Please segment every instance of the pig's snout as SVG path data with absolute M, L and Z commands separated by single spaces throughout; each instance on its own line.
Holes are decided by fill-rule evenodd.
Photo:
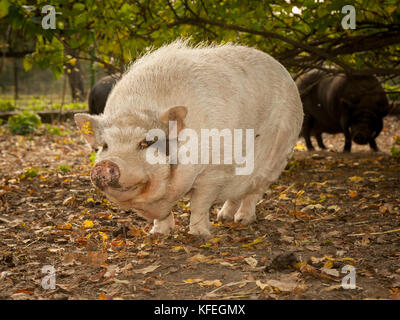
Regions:
M 107 187 L 120 187 L 119 182 L 120 175 L 120 171 L 118 165 L 111 161 L 107 160 L 103 160 L 96 164 L 93 168 L 91 172 L 91 179 L 94 185 L 101 190 L 103 190 Z

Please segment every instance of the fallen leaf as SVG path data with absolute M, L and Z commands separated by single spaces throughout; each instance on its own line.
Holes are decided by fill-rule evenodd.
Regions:
M 157 269 L 157 268 L 161 266 L 160 265 L 155 264 L 151 265 L 147 267 L 141 269 L 133 270 L 133 272 L 137 273 L 146 274 L 152 272 Z
M 93 221 L 89 220 L 85 220 L 82 225 L 82 226 L 84 229 L 93 228 L 94 224 Z
M 176 247 L 172 248 L 172 251 L 176 251 L 175 252 L 179 251 L 184 250 L 184 247 L 182 246 L 174 246 Z
M 270 287 L 268 284 L 264 283 L 263 284 L 260 280 L 256 280 L 256 284 L 261 290 L 265 290 L 263 289 Z
M 142 258 L 146 257 L 150 255 L 150 253 L 146 251 L 139 251 L 136 255 L 140 258 Z
M 349 177 L 348 179 L 353 182 L 359 182 L 365 179 L 359 176 L 351 176 L 353 177 Z
M 97 299 L 98 300 L 108 300 L 107 297 L 107 295 L 103 292 L 102 292 Z
M 327 268 L 324 267 L 320 269 L 322 272 L 335 277 L 339 277 L 340 274 L 338 270 L 329 268 Z
M 196 278 L 194 279 L 190 278 L 182 281 L 185 283 L 189 283 L 189 284 L 193 283 L 197 283 L 203 281 L 203 279 L 201 278 Z
M 222 284 L 220 280 L 207 280 L 197 283 L 202 287 L 209 287 L 214 286 L 218 287 L 222 286 Z
M 252 267 L 253 267 L 253 268 L 257 266 L 258 262 L 255 258 L 251 257 L 248 257 L 243 260 Z
M 358 196 L 358 192 L 354 190 L 349 190 L 349 195 L 352 199 L 353 198 Z

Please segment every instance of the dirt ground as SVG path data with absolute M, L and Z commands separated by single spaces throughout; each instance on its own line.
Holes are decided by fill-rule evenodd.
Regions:
M 400 160 L 391 156 L 389 150 L 393 143 L 393 135 L 400 135 L 400 120 L 394 116 L 385 119 L 385 128 L 377 141 L 382 152 L 372 153 L 367 146 L 354 146 L 351 154 L 341 154 L 344 142 L 343 135 L 324 136 L 326 145 L 332 150 L 310 152 L 297 150 L 285 171 L 277 182 L 273 184 L 257 207 L 257 222 L 249 226 L 216 222 L 217 206 L 211 212 L 213 237 L 207 241 L 188 235 L 189 208 L 187 201 L 180 201 L 174 209 L 176 228 L 173 234 L 166 236 L 152 236 L 148 234 L 151 226 L 133 212 L 118 209 L 93 188 L 89 179 L 90 163 L 89 150 L 71 122 L 57 124 L 66 134 L 61 136 L 45 132 L 28 137 L 10 135 L 3 125 L 0 137 L 0 299 L 400 299 Z M 44 266 L 53 266 L 55 273 L 55 288 L 52 290 L 52 274 L 41 273 Z M 305 141 L 299 140 L 298 149 L 302 149 Z M 341 282 L 356 287 L 345 289 Z

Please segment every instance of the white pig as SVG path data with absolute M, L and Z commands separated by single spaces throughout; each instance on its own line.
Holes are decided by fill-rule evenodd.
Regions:
M 134 62 L 116 85 L 108 99 L 103 115 L 75 114 L 75 121 L 88 142 L 95 148 L 99 148 L 95 165 L 91 172 L 92 183 L 106 194 L 108 198 L 126 209 L 134 209 L 137 213 L 154 222 L 151 232 L 168 234 L 174 226 L 174 218 L 171 209 L 185 195 L 190 197 L 190 233 L 204 237 L 210 237 L 209 209 L 213 204 L 224 203 L 217 216 L 218 220 L 232 220 L 246 224 L 256 221 L 255 208 L 256 204 L 271 183 L 278 178 L 292 153 L 302 125 L 303 111 L 297 87 L 286 69 L 269 55 L 253 48 L 233 44 L 189 46 L 187 41 L 178 40 L 144 56 Z M 246 174 L 237 174 L 238 163 L 172 163 L 169 156 L 166 164 L 150 164 L 145 154 L 162 140 L 147 141 L 146 136 L 151 129 L 163 129 L 169 142 L 174 141 L 179 147 L 186 144 L 179 135 L 189 128 L 200 137 L 202 129 L 254 130 L 254 152 L 250 171 Z M 235 143 L 246 151 L 246 141 L 244 133 L 242 143 Z M 223 155 L 225 143 L 220 149 Z

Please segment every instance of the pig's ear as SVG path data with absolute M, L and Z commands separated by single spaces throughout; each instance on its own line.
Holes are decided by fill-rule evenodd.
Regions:
M 159 116 L 159 120 L 163 123 L 165 124 L 169 124 L 169 121 L 174 121 L 174 122 L 170 124 L 172 125 L 176 124 L 177 127 L 175 131 L 177 135 L 185 126 L 184 121 L 186 117 L 188 111 L 186 107 L 182 106 L 177 106 L 169 109 L 164 112 Z M 171 135 L 170 131 L 168 138 L 173 140 L 177 136 Z M 171 128 L 171 126 L 168 127 Z
M 85 138 L 92 147 L 95 147 L 101 144 L 100 137 L 100 124 L 98 119 L 94 116 L 84 113 L 78 113 L 74 115 L 74 117 L 75 121 L 81 132 L 84 136 Z

